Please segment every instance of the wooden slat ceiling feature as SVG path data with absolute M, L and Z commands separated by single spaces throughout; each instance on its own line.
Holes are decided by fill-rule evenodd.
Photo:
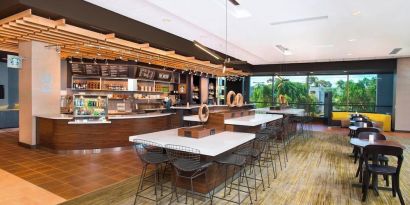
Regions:
M 18 41 L 28 41 L 32 40 L 44 42 L 50 44 L 50 49 L 60 50 L 62 59 L 71 57 L 78 58 L 86 58 L 102 60 L 108 59 L 109 60 L 119 59 L 126 60 L 132 60 L 161 66 L 172 69 L 187 70 L 212 74 L 218 76 L 245 76 L 249 74 L 240 70 L 236 70 L 232 68 L 227 68 L 225 73 L 222 72 L 223 65 L 213 64 L 209 61 L 203 61 L 190 56 L 183 56 L 178 54 L 174 51 L 167 51 L 152 47 L 147 43 L 138 43 L 125 40 L 116 37 L 114 33 L 103 34 L 66 24 L 65 19 L 52 20 L 33 15 L 30 9 L 0 20 L 0 50 L 12 52 L 18 52 Z

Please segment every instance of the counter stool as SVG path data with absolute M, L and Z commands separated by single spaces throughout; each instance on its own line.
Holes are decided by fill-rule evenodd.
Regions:
M 280 168 L 282 171 L 282 165 L 280 157 L 280 150 L 278 142 L 277 144 L 279 133 L 278 129 L 275 125 L 277 124 L 275 122 L 271 122 L 271 123 L 267 125 L 267 127 L 263 129 L 258 132 L 260 134 L 265 134 L 269 136 L 269 141 L 263 157 L 264 162 L 265 161 L 271 161 L 272 163 L 272 167 L 275 179 L 277 178 L 277 174 L 276 159 L 280 160 L 279 161 Z
M 262 170 L 261 159 L 262 153 L 264 153 L 265 149 L 268 144 L 269 139 L 268 135 L 264 134 L 257 134 L 255 139 L 254 139 L 251 147 L 245 147 L 236 151 L 235 154 L 241 155 L 246 157 L 247 159 L 247 163 L 250 167 L 250 171 L 253 171 L 253 177 L 248 177 L 253 180 L 254 180 L 254 187 L 250 188 L 255 190 L 255 200 L 257 201 L 258 197 L 257 194 L 257 190 L 260 185 L 262 185 L 263 189 L 264 192 L 265 190 L 265 185 L 264 178 Z M 270 178 L 269 173 L 268 166 L 266 166 L 267 172 L 268 186 L 270 186 Z M 260 174 L 260 178 L 257 177 L 256 170 L 256 166 L 259 170 Z M 257 185 L 257 181 L 261 181 L 261 184 Z
M 215 160 L 215 162 L 219 166 L 225 166 L 225 171 L 224 192 L 223 197 L 221 197 L 215 196 L 215 190 L 216 188 L 214 183 L 214 189 L 212 193 L 211 201 L 211 205 L 213 203 L 213 199 L 216 198 L 229 202 L 238 204 L 242 204 L 242 202 L 248 197 L 244 197 L 241 201 L 240 193 L 243 192 L 247 194 L 250 198 L 251 204 L 253 204 L 251 194 L 250 188 L 247 175 L 246 172 L 246 157 L 244 156 L 239 155 L 235 154 L 229 154 L 229 155 L 221 157 Z M 232 185 L 236 185 L 237 187 L 237 191 L 238 197 L 236 202 L 232 199 L 226 199 L 226 192 L 228 176 L 228 170 L 229 166 L 234 168 L 233 173 L 231 178 L 230 189 L 228 195 L 230 195 L 232 189 Z M 243 178 L 245 178 L 247 191 L 241 190 Z M 233 184 L 234 178 L 236 174 L 240 175 L 236 178 L 238 179 L 236 184 Z M 236 169 L 238 169 L 238 172 L 236 172 Z
M 192 148 L 178 145 L 167 144 L 165 147 L 168 156 L 172 165 L 173 165 L 175 173 L 175 177 L 174 181 L 172 185 L 173 189 L 169 205 L 173 202 L 173 193 L 175 192 L 177 200 L 178 201 L 177 184 L 178 178 L 188 179 L 190 182 L 190 190 L 186 189 L 185 198 L 185 203 L 189 202 L 188 201 L 188 192 L 190 192 L 193 204 L 195 203 L 194 195 L 199 195 L 194 192 L 193 180 L 203 175 L 205 176 L 205 183 L 208 190 L 209 190 L 207 174 L 207 170 L 212 163 L 210 162 L 201 162 L 200 159 L 201 155 L 199 150 Z M 207 198 L 211 199 L 211 192 Z
M 164 149 L 158 144 L 150 141 L 139 139 L 134 139 L 134 147 L 139 157 L 143 164 L 143 168 L 134 202 L 134 205 L 137 203 L 137 198 L 140 197 L 149 200 L 153 201 L 157 204 L 164 198 L 168 195 L 163 196 L 163 176 L 161 181 L 159 176 L 160 176 L 161 169 L 163 164 L 165 164 L 164 173 L 167 166 L 168 161 L 168 156 L 164 153 Z M 155 187 L 154 188 L 155 199 L 145 196 L 141 195 L 141 193 L 151 188 L 151 187 Z M 155 166 L 155 170 L 152 175 L 146 176 L 147 168 L 150 164 Z M 149 182 L 153 182 L 151 181 L 147 180 L 153 176 L 154 177 L 154 181 L 152 185 L 144 188 L 144 181 Z M 160 187 L 161 196 L 159 198 L 157 188 L 159 185 Z

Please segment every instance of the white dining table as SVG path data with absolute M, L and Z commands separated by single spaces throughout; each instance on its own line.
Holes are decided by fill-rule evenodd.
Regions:
M 129 137 L 129 141 L 133 141 L 136 139 L 140 139 L 149 141 L 157 143 L 163 147 L 167 144 L 178 145 L 193 148 L 199 150 L 201 155 L 213 156 L 217 156 L 238 146 L 254 139 L 255 135 L 254 133 L 232 132 L 226 131 L 198 139 L 194 138 L 178 136 L 178 129 L 171 129 L 162 131 L 150 133 L 131 136 Z

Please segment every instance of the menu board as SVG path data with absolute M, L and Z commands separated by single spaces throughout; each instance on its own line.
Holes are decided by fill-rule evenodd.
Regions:
M 101 75 L 102 77 L 106 77 L 110 76 L 110 69 L 108 65 L 101 65 L 100 67 L 101 71 Z
M 136 77 L 144 79 L 154 80 L 155 76 L 155 71 L 146 68 L 140 67 L 139 69 L 138 76 Z
M 84 75 L 85 71 L 85 65 L 83 64 L 71 64 L 71 69 L 72 75 Z
M 160 71 L 158 71 L 156 76 L 156 80 L 165 81 L 170 81 L 172 76 L 172 73 L 168 72 Z
M 85 67 L 86 75 L 91 76 L 99 76 L 100 66 L 97 64 L 89 64 L 85 65 Z
M 117 72 L 117 77 L 128 77 L 129 71 L 128 66 L 124 65 L 120 65 L 116 68 L 118 69 Z
M 110 65 L 109 69 L 110 73 L 110 77 L 118 77 L 118 66 L 116 65 Z

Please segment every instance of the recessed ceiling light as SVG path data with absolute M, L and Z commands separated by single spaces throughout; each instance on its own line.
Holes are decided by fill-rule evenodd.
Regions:
M 310 74 L 311 74 L 315 73 L 311 71 Z
M 342 72 L 347 73 L 349 71 L 344 71 Z
M 350 42 L 354 42 L 358 40 L 354 38 L 352 39 L 347 40 Z
M 335 46 L 332 44 L 325 44 L 323 45 L 315 45 L 315 47 L 320 48 L 331 48 Z
M 348 53 L 345 55 L 351 56 L 352 54 L 353 53 Z
M 359 16 L 361 13 L 361 11 L 353 11 L 352 14 L 354 16 Z
M 328 19 L 328 16 L 318 16 L 314 17 L 310 17 L 298 19 L 287 20 L 283 21 L 271 22 L 270 25 L 275 26 L 273 25 L 287 24 L 292 23 L 296 23 L 310 21 L 321 20 Z
M 171 22 L 171 19 L 167 18 L 163 18 L 162 21 L 165 23 L 167 23 Z

